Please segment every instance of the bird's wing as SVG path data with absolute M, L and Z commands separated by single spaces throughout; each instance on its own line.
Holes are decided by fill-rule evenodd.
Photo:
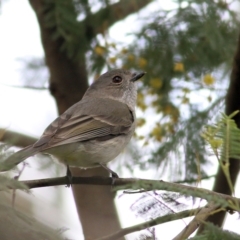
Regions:
M 133 125 L 134 120 L 134 116 L 132 112 L 126 104 L 110 99 L 95 98 L 93 99 L 86 99 L 79 102 L 74 105 L 50 124 L 44 132 L 42 136 L 33 146 L 34 148 L 39 146 L 42 150 L 61 145 L 71 143 L 89 140 L 99 138 L 110 138 L 120 134 L 124 134 L 128 133 L 130 129 Z M 87 107 L 91 105 L 91 108 Z

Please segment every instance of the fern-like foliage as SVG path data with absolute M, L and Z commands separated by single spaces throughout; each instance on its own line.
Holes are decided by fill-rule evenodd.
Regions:
M 234 113 L 229 116 L 222 114 L 222 117 L 213 125 L 209 125 L 205 127 L 205 130 L 202 135 L 207 142 L 210 146 L 214 154 L 218 160 L 221 167 L 227 179 L 230 189 L 234 192 L 233 186 L 230 179 L 229 168 L 229 159 L 232 158 L 240 160 L 240 130 L 237 126 L 233 118 L 236 114 L 239 114 L 239 111 L 235 111 Z
M 211 118 L 212 110 L 216 105 L 209 100 L 207 109 L 202 108 L 202 102 L 194 103 L 194 96 L 200 96 L 199 92 L 205 88 L 211 95 L 208 87 L 202 83 L 203 74 L 210 78 L 210 73 L 218 72 L 220 76 L 215 81 L 225 87 L 223 76 L 229 73 L 230 65 L 235 49 L 239 25 L 236 15 L 227 4 L 222 4 L 218 1 L 211 1 L 187 1 L 186 7 L 180 7 L 173 10 L 163 11 L 156 9 L 156 14 L 151 14 L 146 19 L 142 28 L 136 35 L 136 40 L 132 45 L 128 46 L 128 52 L 119 56 L 127 68 L 140 68 L 145 70 L 148 74 L 144 77 L 142 89 L 144 95 L 144 89 L 149 88 L 146 92 L 153 96 L 153 101 L 139 101 L 138 106 L 144 111 L 152 106 L 160 116 L 158 121 L 149 135 L 148 142 L 155 141 L 156 143 L 153 156 L 150 160 L 153 166 L 164 171 L 171 166 L 171 176 L 173 181 L 194 177 L 205 176 L 209 173 L 203 171 L 203 168 L 197 170 L 197 165 L 203 165 L 208 161 L 208 157 L 205 144 L 200 135 L 202 128 L 207 122 Z M 223 112 L 223 106 L 219 104 L 225 94 L 225 88 L 221 91 L 215 92 L 214 85 L 212 91 L 219 97 L 217 101 Z M 182 99 L 182 102 L 176 101 L 175 95 Z M 203 100 L 207 102 L 207 94 Z
M 76 60 L 80 56 L 86 51 L 87 45 L 85 35 L 85 30 L 81 24 L 77 20 L 78 15 L 76 7 L 77 3 L 74 6 L 73 1 L 67 0 L 61 0 L 55 1 L 49 0 L 45 0 L 44 9 L 45 17 L 45 21 L 46 27 L 53 30 L 52 39 L 54 41 L 58 41 L 59 43 L 60 50 L 66 53 L 69 59 Z
M 9 203 L 9 198 L 6 197 L 6 192 L 10 192 L 14 189 L 21 190 L 27 192 L 29 191 L 28 187 L 24 184 L 11 177 L 4 173 L 0 173 L 0 227 L 1 239 L 29 239 L 36 240 L 40 239 L 59 240 L 63 240 L 64 238 L 62 233 L 57 231 L 50 226 L 46 226 L 29 215 L 15 209 L 11 205 L 11 200 Z M 0 169 L 5 165 L 2 161 L 12 153 L 9 150 L 9 146 L 5 144 L 0 144 Z
M 203 126 L 206 125 L 209 120 L 209 117 L 214 114 L 219 108 L 222 103 L 223 99 L 219 98 L 207 109 L 203 111 L 199 111 L 193 108 L 191 112 L 189 118 L 182 120 L 177 126 L 174 135 L 170 133 L 166 135 L 165 141 L 161 144 L 157 150 L 153 152 L 153 156 L 150 160 L 151 163 L 155 164 L 157 163 L 159 169 L 164 169 L 164 166 L 168 165 L 172 166 L 171 171 L 171 181 L 178 181 L 180 177 L 186 180 L 193 178 L 197 179 L 199 177 L 206 177 L 209 173 L 205 172 L 203 168 L 197 169 L 197 164 L 202 165 L 208 162 L 207 148 L 205 142 L 201 135 Z

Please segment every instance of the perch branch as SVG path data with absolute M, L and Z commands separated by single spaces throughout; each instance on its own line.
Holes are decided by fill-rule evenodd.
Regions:
M 116 190 L 127 189 L 125 188 L 136 190 L 142 189 L 149 190 L 164 190 L 172 192 L 179 192 L 186 195 L 191 195 L 192 197 L 196 197 L 204 199 L 210 202 L 217 201 L 219 205 L 223 205 L 227 206 L 231 205 L 231 209 L 235 210 L 239 210 L 240 203 L 240 199 L 232 196 L 219 193 L 211 191 L 206 189 L 174 183 L 167 182 L 160 180 L 137 179 L 131 178 L 118 178 L 114 179 L 114 184 L 113 183 L 113 179 L 108 177 L 72 177 L 72 184 L 97 185 L 101 185 L 110 186 L 114 185 L 116 187 Z M 62 185 L 66 185 L 69 183 L 69 179 L 66 177 L 60 177 L 56 178 L 42 179 L 36 180 L 20 181 L 31 189 L 34 188 L 56 186 Z

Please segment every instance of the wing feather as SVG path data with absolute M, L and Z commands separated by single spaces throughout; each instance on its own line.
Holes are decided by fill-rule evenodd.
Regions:
M 121 134 L 126 134 L 133 125 L 134 119 L 132 112 L 127 105 L 117 101 L 110 99 L 99 99 L 86 99 L 79 102 L 74 105 L 50 124 L 44 132 L 42 136 L 32 147 L 41 147 L 42 150 L 61 145 L 71 143 L 83 141 L 109 136 L 115 136 Z M 89 104 L 91 100 L 91 106 L 94 106 L 90 109 L 86 107 L 90 105 Z M 108 105 L 108 108 L 104 107 Z

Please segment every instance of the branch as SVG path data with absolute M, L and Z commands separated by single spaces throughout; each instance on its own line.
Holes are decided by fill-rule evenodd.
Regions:
M 215 209 L 220 208 L 215 204 L 213 203 L 209 203 L 197 213 L 192 221 L 172 240 L 183 240 L 188 238 L 200 225 L 209 215 L 212 215 L 216 213 Z M 217 212 L 222 210 L 220 209 Z
M 131 0 L 120 0 L 120 1 L 105 8 L 100 10 L 94 14 L 87 16 L 87 18 L 82 21 L 81 24 L 85 29 L 88 40 L 90 40 L 96 36 L 97 34 L 102 33 L 107 29 L 117 22 L 125 18 L 131 14 L 135 13 L 153 1 L 151 0 L 137 0 L 139 1 Z
M 13 85 L 5 84 L 1 83 L 1 85 L 8 87 L 15 88 L 25 89 L 38 90 L 47 90 L 49 89 L 45 87 L 41 87 L 29 86 L 25 85 L 21 86 Z
M 231 206 L 234 210 L 238 210 L 238 206 L 240 206 L 240 199 L 227 195 L 211 191 L 206 189 L 193 187 L 180 184 L 167 182 L 160 180 L 137 179 L 131 178 L 114 178 L 114 179 L 106 177 L 72 177 L 72 185 L 78 184 L 91 185 L 97 185 L 114 186 L 118 188 L 115 190 L 125 189 L 127 188 L 137 190 L 135 189 L 156 190 L 164 190 L 172 192 L 179 192 L 185 195 L 191 195 L 192 197 L 196 197 L 204 199 L 210 202 L 216 201 L 220 206 L 220 203 L 225 206 Z M 65 185 L 69 184 L 69 180 L 67 176 L 63 177 L 44 179 L 20 181 L 31 189 L 34 188 L 54 186 Z
M 171 214 L 159 217 L 155 219 L 136 225 L 130 227 L 124 228 L 112 234 L 99 239 L 99 238 L 96 240 L 115 240 L 128 234 L 138 231 L 164 223 L 172 221 L 177 220 L 184 218 L 193 216 L 196 213 L 200 210 L 202 209 L 197 208 L 195 209 L 182 211 L 178 213 Z
M 5 129 L 1 128 L 0 129 L 0 140 L 1 142 L 5 142 L 15 146 L 21 147 L 25 147 L 30 145 L 37 141 L 37 139 L 33 137 L 32 137 L 19 133 L 13 131 L 9 131 Z
M 115 186 L 117 190 L 126 188 L 130 189 L 163 190 L 174 192 L 179 192 L 183 194 L 201 198 L 206 200 L 210 203 L 205 207 L 199 210 L 195 217 L 185 229 L 174 238 L 174 240 L 179 240 L 184 239 L 194 232 L 207 217 L 216 213 L 215 209 L 219 208 L 220 211 L 224 211 L 224 208 L 235 210 L 238 210 L 240 203 L 240 199 L 227 195 L 200 188 L 193 187 L 175 183 L 166 182 L 159 180 L 136 179 L 130 178 L 118 178 L 114 179 L 114 183 L 112 178 L 100 177 L 72 177 L 72 185 L 78 184 L 91 185 L 96 185 Z M 188 211 L 184 211 L 176 214 L 172 214 L 165 216 L 140 224 L 127 228 L 123 229 L 101 239 L 99 240 L 110 240 L 117 239 L 129 233 L 137 231 L 165 222 L 182 218 L 191 216 L 195 212 L 196 214 L 196 208 L 191 213 Z M 60 178 L 43 179 L 27 181 L 20 181 L 24 184 L 31 188 L 63 185 L 67 185 L 69 181 L 68 177 L 58 177 Z

